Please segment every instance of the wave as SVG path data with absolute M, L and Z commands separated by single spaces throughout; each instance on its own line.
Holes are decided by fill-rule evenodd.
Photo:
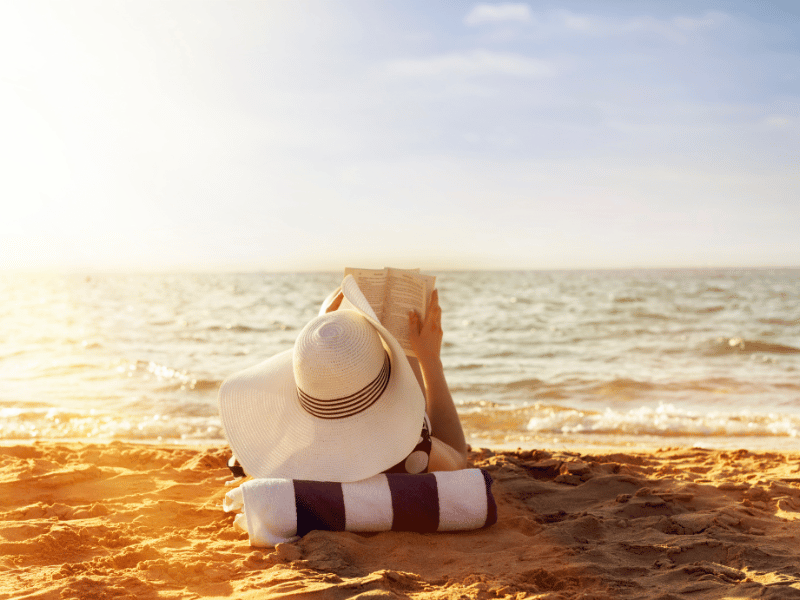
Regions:
M 84 440 L 88 438 L 100 440 L 183 441 L 224 441 L 224 435 L 218 417 L 194 416 L 184 414 L 156 415 L 82 415 L 50 410 L 46 412 L 24 410 L 0 409 L 0 417 L 0 440 L 68 439 L 73 440 Z
M 685 435 L 722 436 L 800 437 L 800 415 L 788 415 L 776 414 L 760 415 L 745 411 L 734 413 L 710 412 L 700 413 L 678 408 L 671 404 L 660 404 L 656 407 L 642 407 L 626 411 L 620 411 L 608 408 L 601 412 L 574 410 L 544 409 L 530 419 L 527 427 L 528 431 L 539 433 L 576 434 L 611 434 L 677 436 Z
M 627 378 L 619 378 L 610 381 L 597 384 L 594 391 L 607 394 L 633 392 L 642 392 L 654 390 L 659 386 L 649 382 L 640 381 Z
M 449 368 L 458 371 L 466 371 L 480 369 L 484 367 L 484 364 L 474 363 L 465 363 L 461 364 L 455 365 Z
M 634 303 L 643 302 L 646 300 L 642 297 L 634 296 L 623 296 L 619 297 L 615 297 L 612 302 L 619 303 Z
M 56 364 L 43 365 L 39 367 L 39 371 L 43 376 L 52 377 L 60 375 L 66 375 L 90 371 L 94 371 L 98 369 L 98 365 L 89 363 L 79 362 L 74 363 Z
M 597 380 L 573 379 L 559 382 L 543 381 L 536 378 L 521 379 L 505 383 L 499 388 L 500 396 L 510 397 L 516 402 L 533 399 L 537 400 L 552 399 L 580 399 L 595 404 L 661 400 L 670 401 L 680 397 L 682 402 L 697 402 L 699 398 L 706 398 L 710 395 L 717 400 L 722 397 L 742 402 L 757 395 L 774 397 L 786 397 L 787 393 L 800 389 L 800 385 L 792 380 L 764 382 L 732 377 L 715 377 L 692 379 L 676 379 L 652 381 L 623 377 L 608 380 Z M 459 389 L 464 394 L 492 393 L 492 388 L 488 385 L 485 391 L 473 385 Z M 796 402 L 786 399 L 784 406 L 800 405 L 800 399 Z
M 531 391 L 540 389 L 544 385 L 543 381 L 536 378 L 530 378 L 528 379 L 519 380 L 507 383 L 504 387 L 509 390 L 531 390 Z
M 502 351 L 485 354 L 481 357 L 487 359 L 508 358 L 513 358 L 518 356 L 518 352 L 515 350 L 505 350 L 507 351 Z
M 706 346 L 704 353 L 707 356 L 721 356 L 735 354 L 770 353 L 779 354 L 800 354 L 800 348 L 781 344 L 758 341 L 759 340 L 749 340 L 742 338 L 718 338 Z
M 277 331 L 284 331 L 290 328 L 287 324 L 279 322 L 275 322 L 266 327 L 259 327 L 241 324 L 228 324 L 223 326 L 217 325 L 209 326 L 205 328 L 208 331 L 228 331 L 238 333 L 267 333 Z
M 189 380 L 169 384 L 158 388 L 159 391 L 164 392 L 174 392 L 183 390 L 192 391 L 209 391 L 218 389 L 222 385 L 222 380 L 189 379 Z
M 704 307 L 696 309 L 697 314 L 710 314 L 723 311 L 727 308 L 724 306 L 711 306 L 709 307 Z
M 712 377 L 703 379 L 663 381 L 657 382 L 643 381 L 626 378 L 620 378 L 605 382 L 587 383 L 585 389 L 591 393 L 602 396 L 617 395 L 618 399 L 633 395 L 633 393 L 660 392 L 670 393 L 703 392 L 733 394 L 752 394 L 769 392 L 778 389 L 791 390 L 800 389 L 800 385 L 793 382 L 757 382 L 727 377 Z
M 693 314 L 702 315 L 718 313 L 730 308 L 730 306 L 719 305 L 705 306 L 698 306 L 676 305 L 675 310 L 681 314 Z
M 637 311 L 632 315 L 636 318 L 646 319 L 665 320 L 671 320 L 671 317 L 663 314 L 641 311 Z
M 222 379 L 200 377 L 187 371 L 177 369 L 151 361 L 138 360 L 134 362 L 123 362 L 116 367 L 116 371 L 127 379 L 135 375 L 162 385 L 153 388 L 160 392 L 194 391 L 201 392 L 216 390 L 222 383 Z
M 762 318 L 757 320 L 763 324 L 773 325 L 788 326 L 795 326 L 800 325 L 800 318 L 796 319 L 789 320 L 777 318 Z

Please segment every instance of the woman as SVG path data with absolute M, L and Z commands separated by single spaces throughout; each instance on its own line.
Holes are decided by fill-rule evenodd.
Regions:
M 333 301 L 301 331 L 293 349 L 279 354 L 224 381 L 219 394 L 220 413 L 226 436 L 245 473 L 260 478 L 285 478 L 345 482 L 362 480 L 382 472 L 419 472 L 465 468 L 467 448 L 461 426 L 444 374 L 440 357 L 442 334 L 438 294 L 435 290 L 425 319 L 414 313 L 408 315 L 412 347 L 418 358 L 413 368 L 398 342 L 380 323 L 352 277 L 346 277 Z

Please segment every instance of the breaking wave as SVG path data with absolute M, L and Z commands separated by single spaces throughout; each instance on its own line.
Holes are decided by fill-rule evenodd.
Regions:
M 685 410 L 670 404 L 660 404 L 656 407 L 641 407 L 627 411 L 621 411 L 608 408 L 598 412 L 544 408 L 529 420 L 527 427 L 528 431 L 540 433 L 575 434 L 615 434 L 669 436 L 734 436 L 800 437 L 800 415 L 774 414 L 757 414 L 746 410 L 734 413 L 714 412 L 702 413 Z

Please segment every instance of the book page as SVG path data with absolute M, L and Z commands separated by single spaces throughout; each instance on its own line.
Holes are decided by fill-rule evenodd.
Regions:
M 343 276 L 352 275 L 356 281 L 361 291 L 373 309 L 379 321 L 383 324 L 383 317 L 387 286 L 388 269 L 376 270 L 370 269 L 346 268 Z
M 413 355 L 409 340 L 409 311 L 416 311 L 423 320 L 427 312 L 428 301 L 436 278 L 420 275 L 417 269 L 413 271 L 396 269 L 389 269 L 389 276 L 387 288 L 387 295 L 382 324 L 396 337 L 407 354 Z

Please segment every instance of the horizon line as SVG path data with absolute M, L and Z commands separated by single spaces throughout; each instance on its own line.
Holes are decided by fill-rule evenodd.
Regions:
M 339 269 L 315 268 L 282 269 L 225 267 L 217 268 L 184 268 L 180 267 L 160 268 L 133 267 L 123 268 L 69 267 L 71 268 L 36 267 L 38 268 L 0 268 L 0 275 L 70 275 L 81 276 L 104 275 L 192 275 L 215 274 L 337 274 L 343 272 L 345 267 Z M 620 272 L 643 271 L 756 271 L 779 270 L 800 270 L 800 264 L 796 265 L 714 265 L 692 266 L 637 266 L 615 267 L 500 267 L 496 268 L 484 267 L 456 267 L 436 268 L 420 267 L 421 272 L 438 272 L 442 273 L 479 272 L 511 273 L 532 272 Z M 418 268 L 416 267 L 399 267 L 403 268 Z

